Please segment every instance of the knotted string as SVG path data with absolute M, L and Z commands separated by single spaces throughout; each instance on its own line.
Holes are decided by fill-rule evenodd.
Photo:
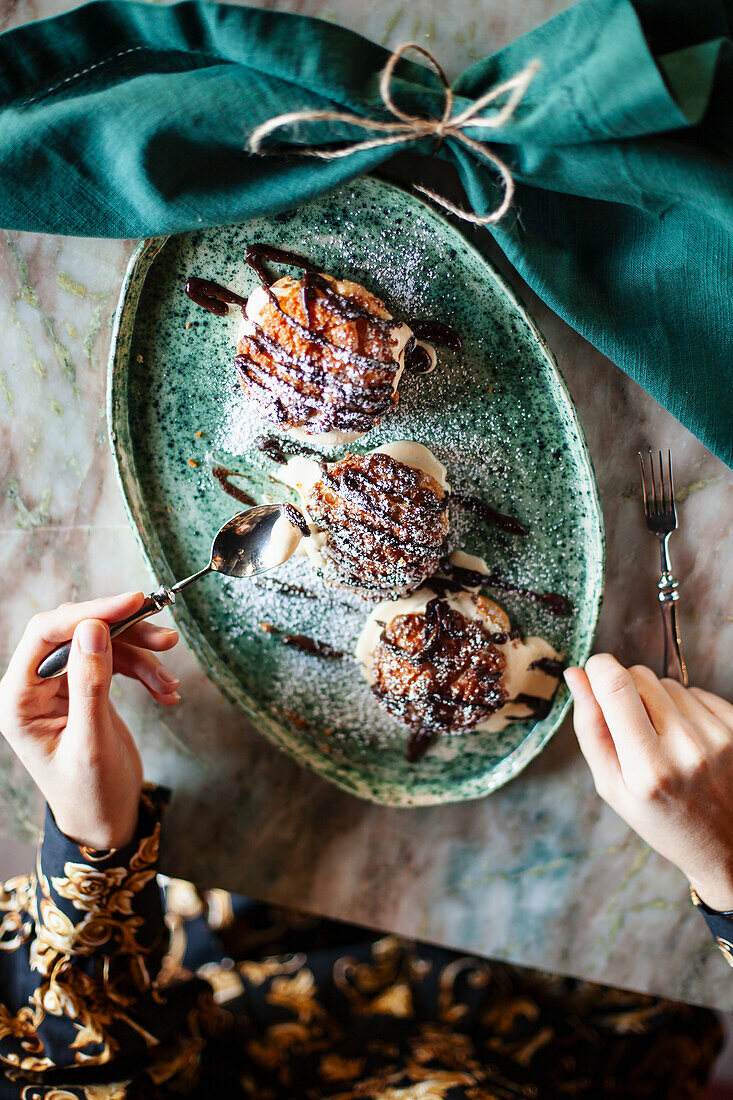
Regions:
M 365 150 L 408 143 L 426 137 L 437 137 L 439 145 L 447 138 L 453 138 L 469 149 L 478 157 L 487 161 L 499 172 L 504 188 L 503 199 L 491 214 L 480 216 L 464 210 L 430 189 L 416 185 L 415 189 L 463 220 L 479 225 L 495 223 L 503 217 L 512 203 L 515 188 L 511 172 L 502 159 L 484 142 L 473 139 L 463 132 L 468 127 L 496 130 L 502 127 L 513 115 L 541 64 L 536 60 L 531 61 L 524 69 L 487 92 L 458 114 L 453 116 L 454 94 L 441 66 L 428 50 L 414 43 L 403 43 L 392 53 L 380 76 L 379 90 L 384 105 L 398 122 L 366 118 L 347 112 L 324 110 L 306 110 L 289 112 L 274 117 L 256 127 L 249 137 L 248 146 L 252 153 L 282 153 L 282 149 L 262 150 L 262 142 L 272 132 L 299 122 L 334 121 L 349 123 L 366 130 L 379 132 L 380 136 L 352 143 L 338 149 L 288 147 L 286 152 L 329 160 L 350 156 Z M 397 63 L 408 50 L 414 50 L 423 55 L 434 68 L 442 84 L 445 97 L 442 117 L 425 118 L 405 112 L 395 104 L 391 92 L 391 84 Z M 505 95 L 507 99 L 503 106 L 488 117 L 477 117 L 488 105 Z

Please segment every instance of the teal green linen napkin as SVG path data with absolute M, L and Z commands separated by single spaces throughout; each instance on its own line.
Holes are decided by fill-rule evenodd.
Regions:
M 527 282 L 564 319 L 652 394 L 728 464 L 733 464 L 733 329 L 729 316 L 733 293 L 733 80 L 729 0 L 581 0 L 574 7 L 464 72 L 455 84 L 456 112 L 537 57 L 543 64 L 511 122 L 491 135 L 493 147 L 510 165 L 518 186 L 514 210 L 490 231 Z M 281 112 L 303 109 L 342 109 L 367 117 L 387 118 L 377 83 L 389 52 L 348 30 L 307 17 L 191 0 L 171 7 L 103 0 L 59 17 L 24 26 L 0 36 L 0 225 L 12 229 L 107 237 L 140 237 L 242 220 L 259 212 L 287 209 L 384 163 L 394 150 L 379 147 L 331 162 L 291 156 L 250 156 L 244 146 L 253 127 Z M 450 137 L 436 154 L 454 163 L 474 211 L 489 214 L 502 195 L 493 170 Z M 440 116 L 444 99 L 438 77 L 423 66 L 403 59 L 397 68 L 392 94 L 404 110 Z M 309 122 L 279 133 L 276 142 L 297 145 L 364 139 L 365 131 L 347 124 Z M 435 140 L 423 139 L 404 147 L 417 154 L 433 155 Z M 487 131 L 471 128 L 468 135 L 484 141 Z

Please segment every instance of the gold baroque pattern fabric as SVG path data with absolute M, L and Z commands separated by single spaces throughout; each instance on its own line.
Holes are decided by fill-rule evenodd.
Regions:
M 59 1077 L 93 1076 L 122 1059 L 144 1064 L 154 1059 L 161 1081 L 166 1077 L 162 1067 L 173 1060 L 169 1077 L 178 1074 L 179 1027 L 192 1036 L 197 1010 L 205 1014 L 211 1002 L 210 989 L 203 983 L 194 983 L 167 1013 L 156 980 L 167 944 L 157 869 L 161 814 L 167 795 L 163 790 L 147 788 L 142 795 L 138 833 L 127 849 L 95 853 L 79 847 L 62 835 L 48 811 L 34 875 L 9 881 L 0 894 L 0 1063 L 5 1069 L 5 1081 L 17 1086 L 9 1094 L 62 1100 L 68 1091 L 55 1084 L 47 1088 L 42 1082 Z M 91 1099 L 128 1094 L 126 1082 L 86 1084 L 81 1095 Z M 196 1044 L 189 1038 L 185 1046 L 194 1053 Z
M 700 1098 L 721 1037 L 714 1015 L 703 1010 L 479 959 L 239 899 L 221 890 L 202 894 L 189 883 L 165 880 L 163 892 L 156 876 L 161 817 L 168 793 L 160 789 L 145 789 L 137 836 L 124 851 L 91 853 L 63 837 L 48 813 L 35 875 L 10 880 L 0 892 L 0 1100 L 130 1100 L 181 1095 L 272 1100 L 548 1100 L 555 1098 Z
M 733 967 L 733 912 L 720 912 L 712 909 L 705 904 L 694 889 L 690 887 L 691 900 L 704 917 L 719 949 L 729 966 Z

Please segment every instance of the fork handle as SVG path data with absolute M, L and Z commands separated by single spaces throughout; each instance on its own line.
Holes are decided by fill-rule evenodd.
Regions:
M 664 646 L 664 676 L 677 681 L 688 687 L 688 673 L 682 654 L 679 634 L 677 612 L 677 604 L 679 597 L 677 579 L 669 572 L 664 572 L 658 583 L 658 595 L 663 624 Z

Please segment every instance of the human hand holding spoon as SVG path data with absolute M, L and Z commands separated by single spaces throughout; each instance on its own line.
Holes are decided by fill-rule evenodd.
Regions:
M 201 570 L 169 587 L 163 586 L 147 596 L 138 611 L 119 622 L 110 624 L 110 637 L 115 638 L 137 622 L 155 615 L 175 602 L 176 595 L 189 585 L 213 571 L 237 578 L 248 578 L 279 566 L 291 557 L 303 537 L 307 537 L 310 532 L 302 513 L 290 503 L 261 505 L 235 515 L 223 525 L 213 541 L 209 564 Z M 66 670 L 72 643 L 68 642 L 55 650 L 44 659 L 37 671 L 38 677 L 45 679 L 62 675 Z

